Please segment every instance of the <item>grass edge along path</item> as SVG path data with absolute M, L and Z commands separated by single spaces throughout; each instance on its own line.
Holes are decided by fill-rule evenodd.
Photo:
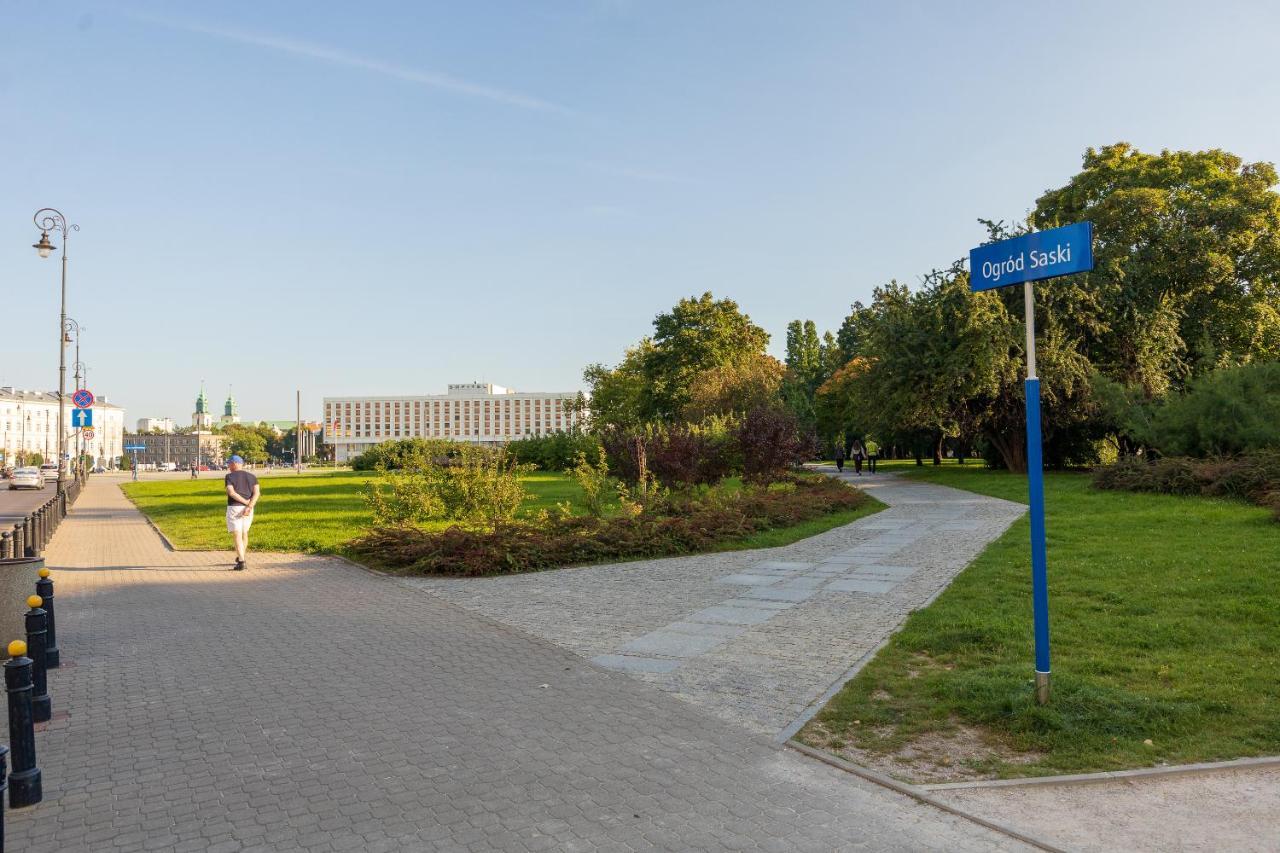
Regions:
M 360 494 L 360 485 L 376 476 L 369 472 L 329 472 L 282 474 L 262 478 L 263 497 L 250 541 L 255 550 L 315 553 L 343 553 L 342 547 L 372 522 Z M 221 510 L 225 503 L 221 475 L 192 480 L 181 478 L 119 483 L 127 499 L 180 551 L 225 550 L 231 547 Z M 781 547 L 851 523 L 886 508 L 865 492 L 866 502 L 857 508 L 838 511 L 788 527 L 758 532 L 738 540 L 720 543 L 712 551 L 717 552 Z M 566 500 L 581 510 L 581 490 L 566 474 L 538 471 L 529 476 L 532 495 L 527 511 L 531 513 Z M 281 503 L 300 492 L 311 492 L 309 506 L 286 510 Z
M 1087 474 L 1051 473 L 1046 476 L 1054 701 L 1042 709 L 1033 702 L 1028 520 L 1024 517 L 979 555 L 930 606 L 911 615 L 903 627 L 797 736 L 799 740 L 911 781 L 925 782 L 1078 773 L 1280 754 L 1280 528 L 1263 509 L 1232 501 L 1093 490 Z M 906 468 L 907 476 L 1025 503 L 1025 478 L 972 465 Z

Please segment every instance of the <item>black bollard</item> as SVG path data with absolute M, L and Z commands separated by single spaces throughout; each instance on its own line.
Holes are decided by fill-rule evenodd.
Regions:
M 40 578 L 36 581 L 36 593 L 43 601 L 43 608 L 46 612 L 46 668 L 51 669 L 60 667 L 60 651 L 57 645 L 54 600 L 54 588 L 48 568 L 41 568 L 38 573 Z
M 31 700 L 33 718 L 35 722 L 47 722 L 51 717 L 51 700 L 48 694 L 47 683 L 46 644 L 47 636 L 46 611 L 41 608 L 42 601 L 39 595 L 28 596 L 27 603 L 30 608 L 25 617 L 28 653 L 32 663 L 33 694 Z
M 7 788 L 7 756 L 9 751 L 7 747 L 0 745 L 0 853 L 4 850 L 4 817 L 3 800 L 4 794 Z
M 8 779 L 9 804 L 12 809 L 34 805 L 42 800 L 41 772 L 37 767 L 31 699 L 32 691 L 32 660 L 26 656 L 26 644 L 19 640 L 9 643 L 8 650 L 11 659 L 4 665 L 9 717 L 9 739 L 13 770 Z

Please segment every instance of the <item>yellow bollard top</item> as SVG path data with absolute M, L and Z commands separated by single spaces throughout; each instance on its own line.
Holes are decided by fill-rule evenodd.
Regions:
M 25 656 L 28 650 L 27 645 L 23 640 L 14 640 L 8 644 L 7 650 L 10 657 L 15 658 Z
M 26 599 L 26 602 L 29 607 L 34 609 L 42 606 L 43 600 L 41 596 L 33 594 Z
M 39 577 L 44 578 L 48 578 L 51 574 L 49 568 L 41 568 L 38 572 Z

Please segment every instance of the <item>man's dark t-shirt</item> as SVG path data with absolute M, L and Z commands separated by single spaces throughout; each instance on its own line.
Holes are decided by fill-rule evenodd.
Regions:
M 239 470 L 227 473 L 224 479 L 226 485 L 232 486 L 237 494 L 246 500 L 252 500 L 254 486 L 258 483 L 257 479 L 253 474 L 243 470 Z M 227 502 L 229 506 L 241 505 L 229 495 Z

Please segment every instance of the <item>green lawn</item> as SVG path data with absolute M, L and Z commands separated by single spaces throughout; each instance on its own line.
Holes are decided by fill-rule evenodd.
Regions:
M 372 520 L 361 495 L 361 487 L 376 474 L 344 471 L 263 477 L 260 481 L 263 497 L 256 510 L 250 545 L 257 550 L 278 551 L 333 552 L 363 532 Z M 221 477 L 208 476 L 196 481 L 179 479 L 122 484 L 125 493 L 155 524 L 179 550 L 218 550 L 230 548 L 230 537 L 225 528 L 225 496 Z M 838 512 L 787 528 L 763 532 L 736 542 L 723 544 L 718 550 L 777 547 L 844 525 L 884 507 L 876 500 L 854 510 Z M 524 479 L 531 496 L 521 513 L 528 516 L 564 500 L 583 512 L 581 489 L 568 475 L 554 472 L 535 472 Z M 734 478 L 723 485 L 727 490 L 741 489 L 741 483 Z M 449 523 L 442 521 L 424 528 L 442 529 Z
M 1047 519 L 1054 700 L 1047 708 L 1033 704 L 1028 524 L 1025 517 L 988 548 L 932 605 L 910 616 L 905 626 L 799 735 L 802 741 L 853 754 L 906 778 L 959 777 L 974 773 L 1001 777 L 1095 771 L 1280 753 L 1280 528 L 1265 510 L 1235 502 L 1092 490 L 1087 475 L 1061 473 L 1047 476 Z M 978 465 L 892 466 L 906 475 L 1025 503 L 1025 478 L 986 470 Z
M 259 550 L 286 551 L 335 551 L 341 544 L 359 535 L 372 520 L 361 495 L 361 486 L 376 475 L 364 472 L 342 471 L 298 475 L 286 474 L 261 478 L 262 499 L 257 508 L 251 536 L 252 547 Z M 225 528 L 225 493 L 221 476 L 210 476 L 196 481 L 182 479 L 122 484 L 126 494 L 165 534 L 176 548 L 183 550 L 214 550 L 230 548 L 230 537 Z M 526 486 L 532 495 L 522 512 L 531 514 L 565 500 L 580 508 L 582 492 L 570 478 L 560 473 L 538 472 L 526 476 Z M 447 524 L 441 521 L 436 527 L 443 529 Z

